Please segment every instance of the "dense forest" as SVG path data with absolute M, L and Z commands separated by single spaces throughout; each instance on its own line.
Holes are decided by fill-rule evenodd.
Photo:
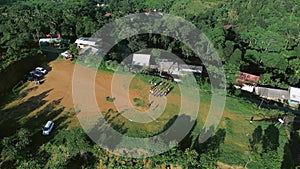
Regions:
M 48 34 L 60 34 L 64 39 L 69 39 L 73 42 L 80 37 L 89 37 L 107 23 L 131 13 L 139 13 L 147 10 L 162 9 L 164 13 L 182 17 L 196 26 L 207 36 L 217 50 L 225 69 L 227 81 L 231 83 L 235 83 L 235 74 L 242 71 L 261 76 L 260 84 L 285 89 L 289 86 L 300 86 L 300 1 L 296 0 L 283 1 L 279 0 L 268 1 L 254 0 L 225 0 L 221 1 L 207 0 L 162 0 L 158 1 L 146 0 L 54 0 L 6 0 L 0 2 L 0 57 L 0 73 L 14 63 L 26 58 L 36 56 L 42 52 L 38 45 L 38 39 Z M 84 133 L 81 129 L 74 129 L 67 131 L 61 131 L 48 143 L 40 146 L 39 150 L 27 148 L 31 143 L 29 130 L 21 129 L 14 134 L 3 139 L 1 147 L 1 156 L 6 159 L 6 163 L 1 165 L 5 167 L 20 168 L 70 168 L 78 166 L 85 168 L 95 168 L 100 166 L 108 168 L 158 168 L 164 165 L 166 169 L 168 164 L 177 164 L 184 168 L 216 168 L 219 155 L 221 151 L 220 147 L 224 141 L 226 133 L 221 129 L 217 130 L 213 137 L 203 144 L 195 144 L 188 147 L 175 147 L 169 151 L 158 156 L 144 159 L 129 159 L 112 155 L 93 143 Z M 137 36 L 131 37 L 122 41 L 105 57 L 109 60 L 122 61 L 128 54 L 146 48 L 161 48 L 172 52 L 179 56 L 187 63 L 202 64 L 193 51 L 183 44 L 170 37 L 154 34 L 144 34 Z M 257 153 L 255 164 L 260 168 L 266 167 L 275 168 L 286 165 L 290 167 L 291 163 L 282 165 L 276 151 L 279 144 L 279 130 L 271 124 L 264 130 L 258 127 L 250 140 L 253 151 Z M 111 17 L 105 17 L 106 13 L 112 13 Z M 268 131 L 276 131 L 275 137 Z
M 300 46 L 299 48 L 300 35 L 299 26 L 300 22 L 299 1 L 268 1 L 264 2 L 256 0 L 246 1 L 220 1 L 212 2 L 181 0 L 183 1 L 165 0 L 161 2 L 153 2 L 145 0 L 141 1 L 95 1 L 81 0 L 75 2 L 71 0 L 41 1 L 29 0 L 16 3 L 11 3 L 14 1 L 7 1 L 8 5 L 1 5 L 0 31 L 1 57 L 0 64 L 2 70 L 6 69 L 10 64 L 23 58 L 37 54 L 38 50 L 36 40 L 46 34 L 52 34 L 59 33 L 65 38 L 74 41 L 79 37 L 85 36 L 90 36 L 98 30 L 105 24 L 117 18 L 122 17 L 128 14 L 141 12 L 144 10 L 162 9 L 165 13 L 180 16 L 194 24 L 209 37 L 211 41 L 216 47 L 225 67 L 229 82 L 234 82 L 234 75 L 239 71 L 244 71 L 261 76 L 261 84 L 275 87 L 286 88 L 290 85 L 300 86 L 300 73 L 299 69 L 300 63 Z M 179 43 L 168 37 L 159 37 L 156 35 L 147 35 L 147 39 L 140 36 L 130 38 L 125 43 L 132 53 L 140 49 L 153 46 L 165 49 L 172 49 L 172 52 L 184 58 L 188 62 L 195 57 L 194 53 L 181 43 Z M 109 58 L 121 60 L 123 50 L 116 53 L 111 53 Z M 111 13 L 113 17 L 109 18 L 104 16 L 107 13 Z

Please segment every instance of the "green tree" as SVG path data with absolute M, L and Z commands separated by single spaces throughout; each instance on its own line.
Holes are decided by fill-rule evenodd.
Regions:
M 72 44 L 69 46 L 68 53 L 71 55 L 73 55 L 73 57 L 77 57 L 78 56 L 78 52 L 77 45 L 76 44 Z
M 1 150 L 1 155 L 4 160 L 17 160 L 22 158 L 23 157 L 21 156 L 26 154 L 26 149 L 27 145 L 29 145 L 31 140 L 30 139 L 30 132 L 26 129 L 22 128 L 16 132 L 17 133 L 13 135 L 8 137 L 4 137 L 1 142 L 3 147 L 2 152 Z

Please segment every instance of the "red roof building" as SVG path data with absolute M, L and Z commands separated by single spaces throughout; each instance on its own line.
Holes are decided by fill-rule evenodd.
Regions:
M 258 84 L 259 82 L 259 80 L 260 76 L 249 74 L 250 73 L 241 72 L 240 75 L 237 75 L 237 85 L 241 86 L 248 85 L 254 85 L 254 86 Z
M 150 13 L 152 11 L 150 10 L 144 10 L 145 13 Z
M 111 13 L 107 13 L 103 16 L 107 17 L 111 17 L 113 15 Z
M 233 26 L 231 25 L 224 25 L 224 29 L 228 30 L 229 29 Z

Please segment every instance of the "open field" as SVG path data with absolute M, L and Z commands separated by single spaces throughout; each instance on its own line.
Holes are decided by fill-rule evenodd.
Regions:
M 40 132 L 40 128 L 50 119 L 55 121 L 54 135 L 60 130 L 66 130 L 76 127 L 80 127 L 74 108 L 72 97 L 72 79 L 74 64 L 61 60 L 57 60 L 49 63 L 51 70 L 46 76 L 44 84 L 37 86 L 33 83 L 28 84 L 15 98 L 8 98 L 5 102 L 1 103 L 0 127 L 5 128 L 5 132 L 0 132 L 0 138 L 11 135 L 19 128 L 28 128 L 33 134 L 34 149 L 47 142 L 51 137 L 43 137 Z M 174 90 L 165 98 L 166 103 L 166 107 L 163 113 L 158 115 L 147 112 L 150 109 L 155 108 L 160 102 L 156 102 L 148 109 L 142 106 L 136 106 L 134 100 L 139 101 L 144 104 L 149 102 L 149 90 L 151 85 L 147 83 L 148 78 L 136 76 L 129 85 L 129 99 L 134 108 L 138 109 L 144 118 L 148 118 L 152 122 L 144 123 L 138 123 L 130 121 L 118 113 L 122 111 L 122 106 L 117 108 L 114 104 L 119 100 L 124 98 L 116 96 L 112 96 L 111 89 L 111 82 L 113 75 L 111 72 L 97 72 L 95 87 L 96 98 L 100 109 L 104 116 L 113 124 L 117 124 L 124 123 L 123 127 L 127 129 L 126 135 L 137 137 L 153 135 L 163 131 L 166 124 L 179 112 L 180 98 L 179 89 L 175 86 Z M 228 96 L 225 109 L 220 124 L 216 127 L 225 129 L 226 133 L 225 141 L 222 145 L 221 162 L 233 165 L 243 166 L 249 160 L 249 141 L 255 128 L 260 125 L 264 129 L 272 123 L 263 121 L 255 121 L 252 125 L 248 123 L 251 116 L 253 116 L 257 119 L 266 118 L 273 114 L 277 114 L 281 112 L 258 109 L 257 105 L 239 98 L 229 97 Z M 197 122 L 191 135 L 196 139 L 204 123 L 210 107 L 210 94 L 200 90 L 201 101 L 197 118 Z M 279 129 L 281 148 L 286 141 L 286 135 L 283 127 Z M 80 70 L 89 73 L 91 70 L 82 66 Z M 116 91 L 121 93 L 123 89 L 121 85 Z M 108 101 L 106 97 L 114 97 L 114 101 Z M 92 77 L 87 76 L 87 81 Z M 152 121 L 157 115 L 157 120 Z M 86 112 L 79 112 L 81 114 Z

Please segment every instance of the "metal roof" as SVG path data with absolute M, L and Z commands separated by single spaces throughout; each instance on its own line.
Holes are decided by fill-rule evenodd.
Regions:
M 133 54 L 132 65 L 139 66 L 149 66 L 150 58 L 151 55 L 149 54 Z
M 278 89 L 262 87 L 255 87 L 255 94 L 260 95 L 258 96 L 265 97 L 275 99 L 281 99 L 288 100 L 290 96 L 289 95 L 289 91 L 287 90 Z
M 295 101 L 300 102 L 300 88 L 292 87 L 289 88 L 290 96 L 290 100 L 291 100 Z

